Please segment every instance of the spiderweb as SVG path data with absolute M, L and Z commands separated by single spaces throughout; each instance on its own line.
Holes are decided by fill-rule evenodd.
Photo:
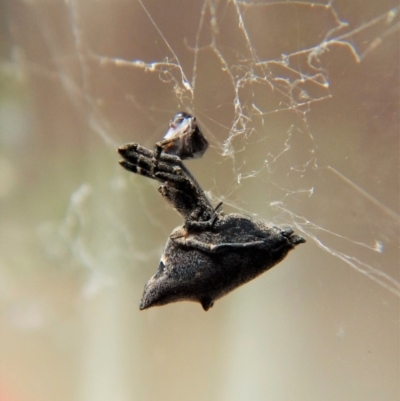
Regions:
M 222 200 L 226 212 L 249 213 L 272 224 L 291 226 L 308 241 L 288 256 L 290 271 L 279 268 L 271 283 L 309 309 L 317 303 L 323 316 L 329 315 L 331 329 L 321 329 L 322 339 L 334 331 L 335 338 L 344 338 L 366 313 L 378 316 L 361 327 L 379 326 L 393 333 L 398 329 L 398 307 L 400 291 L 399 252 L 399 81 L 398 58 L 399 7 L 396 1 L 373 2 L 315 1 L 198 1 L 81 2 L 72 0 L 57 5 L 33 0 L 5 3 L 8 31 L 4 35 L 8 56 L 2 59 L 3 87 L 18 94 L 3 101 L 2 143 L 7 152 L 2 153 L 3 188 L 0 194 L 10 208 L 2 229 L 2 251 L 4 284 L 3 299 L 10 305 L 19 300 L 10 320 L 18 327 L 42 327 L 43 322 L 66 313 L 62 307 L 48 312 L 48 305 L 60 296 L 46 292 L 46 297 L 18 296 L 9 289 L 22 283 L 14 268 L 41 276 L 58 266 L 57 280 L 69 279 L 71 296 L 83 303 L 92 302 L 128 277 L 126 292 L 133 292 L 131 302 L 138 302 L 144 283 L 154 271 L 168 233 L 182 221 L 159 197 L 154 184 L 141 177 L 131 177 L 117 165 L 116 147 L 127 142 L 137 142 L 150 148 L 162 137 L 174 112 L 181 110 L 193 113 L 212 146 L 201 160 L 186 163 L 215 205 Z M 379 347 L 374 365 L 380 367 L 376 389 L 357 390 L 358 374 L 377 378 L 374 368 L 364 372 L 360 356 L 357 367 L 343 355 L 327 358 L 355 372 L 345 393 L 368 400 L 386 391 L 387 399 L 394 399 L 399 362 L 393 355 L 393 347 L 379 348 L 385 341 L 394 345 L 395 339 L 379 335 L 366 341 L 371 348 Z M 265 290 L 266 281 L 231 298 L 237 307 L 243 302 L 256 310 Z M 245 390 L 220 390 L 220 398 L 234 399 L 234 394 L 256 400 L 265 390 L 252 384 Z M 233 388 L 240 382 L 241 372 L 231 366 L 223 379 Z M 25 83 L 29 83 L 30 104 L 20 100 L 25 97 Z M 82 398 L 94 399 L 92 391 L 84 388 Z M 288 389 L 281 390 L 282 399 L 292 399 Z M 248 357 L 235 352 L 238 364 Z M 33 110 L 31 120 L 22 117 L 29 110 Z M 312 300 L 300 292 L 310 289 Z M 245 313 L 250 322 L 255 312 Z M 25 168 L 15 165 L 9 154 Z M 320 369 L 316 357 L 314 374 Z M 347 347 L 355 350 L 356 340 Z M 16 256 L 16 248 L 25 250 Z

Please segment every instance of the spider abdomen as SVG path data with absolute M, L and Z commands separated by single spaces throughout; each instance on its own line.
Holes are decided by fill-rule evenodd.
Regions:
M 166 245 L 160 264 L 158 272 L 150 279 L 145 288 L 140 307 L 142 309 L 184 300 L 200 302 L 204 309 L 208 310 L 216 300 L 249 281 L 276 265 L 298 244 L 304 242 L 304 238 L 294 235 L 292 230 L 282 230 L 276 227 L 269 227 L 263 223 L 241 215 L 231 214 L 220 217 L 213 231 L 200 231 L 187 234 L 183 228 L 179 227 L 173 231 Z

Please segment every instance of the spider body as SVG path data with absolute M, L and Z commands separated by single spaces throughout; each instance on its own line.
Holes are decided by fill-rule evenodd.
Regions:
M 304 242 L 302 238 L 293 234 L 293 230 L 282 230 L 276 227 L 269 227 L 264 223 L 239 214 L 220 215 L 212 230 L 189 231 L 182 226 L 175 229 L 170 236 L 165 247 L 157 272 L 146 284 L 140 305 L 140 310 L 184 300 L 199 302 L 205 311 L 212 307 L 215 301 L 241 285 L 253 279 L 278 263 L 299 243 Z
M 123 158 L 119 163 L 127 170 L 161 182 L 159 191 L 166 200 L 184 219 L 184 225 L 176 228 L 168 238 L 157 272 L 146 284 L 139 309 L 145 309 L 174 302 L 186 300 L 199 302 L 207 311 L 216 300 L 243 284 L 251 280 L 280 262 L 295 246 L 306 241 L 302 237 L 295 235 L 291 229 L 281 229 L 241 214 L 224 214 L 221 210 L 221 204 L 214 208 L 198 183 L 177 154 L 170 154 L 163 152 L 156 153 L 135 143 L 121 146 L 118 151 Z

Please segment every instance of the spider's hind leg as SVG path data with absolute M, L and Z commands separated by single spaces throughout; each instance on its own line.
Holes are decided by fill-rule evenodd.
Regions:
M 199 240 L 194 237 L 175 237 L 171 236 L 170 238 L 174 243 L 183 247 L 195 249 L 203 252 L 213 254 L 222 252 L 235 251 L 240 251 L 244 249 L 265 249 L 266 245 L 265 241 L 251 241 L 243 243 L 238 243 L 232 242 L 215 244 L 206 242 Z
M 212 211 L 209 206 L 203 203 L 197 206 L 197 207 L 186 220 L 184 227 L 188 229 L 205 230 L 212 229 L 214 225 L 218 219 L 219 212 L 222 207 L 223 203 L 221 201 Z M 200 217 L 206 213 L 207 218 L 204 220 L 199 220 Z

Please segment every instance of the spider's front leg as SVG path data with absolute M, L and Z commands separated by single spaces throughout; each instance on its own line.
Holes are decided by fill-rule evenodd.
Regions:
M 184 179 L 180 183 L 180 189 L 172 185 L 163 185 L 158 189 L 160 193 L 173 208 L 184 218 L 185 222 L 184 227 L 189 230 L 204 230 L 211 229 L 217 220 L 219 211 L 222 206 L 222 202 L 214 209 L 209 203 L 205 203 L 202 197 L 198 195 L 197 188 L 183 187 Z M 190 186 L 190 181 L 185 183 Z M 160 175 L 156 172 L 156 176 Z
M 149 178 L 161 180 L 154 175 L 152 162 L 153 156 L 153 152 L 137 143 L 129 143 L 122 146 L 117 149 L 118 152 L 124 159 L 119 161 L 119 162 L 122 167 L 131 172 L 139 174 Z
M 180 197 L 190 198 L 190 210 L 185 211 L 185 214 L 179 212 L 185 219 L 185 227 L 195 229 L 205 229 L 213 226 L 218 217 L 218 211 L 222 204 L 220 204 L 214 209 L 198 182 L 186 167 L 178 156 L 162 153 L 160 157 L 159 170 L 154 173 L 154 176 L 161 181 L 166 182 L 166 186 L 161 193 L 166 198 L 168 202 L 174 209 L 179 210 L 180 208 L 175 206 L 181 202 Z
M 154 159 L 155 159 L 154 152 L 136 143 L 121 146 L 118 151 L 123 158 L 119 163 L 127 170 L 164 183 L 160 190 L 161 194 L 165 197 L 168 203 L 184 217 L 185 221 L 185 227 L 188 229 L 209 229 L 214 225 L 218 218 L 218 211 L 221 205 L 214 209 L 199 184 L 177 155 L 169 154 L 162 152 L 162 146 L 157 148 L 160 152 L 155 166 Z
M 152 172 L 153 174 L 157 171 L 158 167 L 158 163 L 165 144 L 164 145 L 164 141 L 161 141 L 156 143 L 154 148 L 152 162 Z
M 159 181 L 164 182 L 169 180 L 157 175 L 153 170 L 153 163 L 154 153 L 150 150 L 136 143 L 130 143 L 122 146 L 117 149 L 118 153 L 124 158 L 120 162 L 121 166 L 131 172 L 139 174 L 149 178 L 155 179 Z M 160 172 L 166 176 L 172 177 L 174 180 L 178 175 L 177 173 L 181 168 L 182 161 L 176 156 L 163 154 L 160 158 L 159 167 Z

